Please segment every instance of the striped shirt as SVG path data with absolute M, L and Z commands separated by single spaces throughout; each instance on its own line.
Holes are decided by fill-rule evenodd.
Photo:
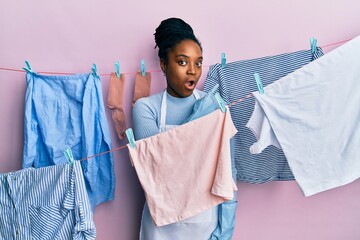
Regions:
M 253 93 L 257 105 L 248 125 L 258 134 L 260 148 L 254 150 L 259 151 L 268 144 L 273 144 L 272 140 L 276 139 L 283 150 L 291 167 L 296 180 L 305 196 L 311 195 L 350 183 L 360 177 L 360 127 L 359 123 L 360 111 L 359 105 L 360 101 L 360 63 L 359 59 L 360 45 L 360 35 L 330 52 L 321 58 L 288 75 L 269 85 L 264 89 L 266 94 Z M 260 122 L 262 127 L 257 127 Z M 272 134 L 276 132 L 276 137 Z
M 220 85 L 218 90 L 221 96 L 228 104 L 236 101 L 246 96 L 250 93 L 257 90 L 257 86 L 254 77 L 254 73 L 259 73 L 262 81 L 263 87 L 275 81 L 300 68 L 315 59 L 323 55 L 322 48 L 317 48 L 314 54 L 310 50 L 306 50 L 255 59 L 232 62 L 227 64 L 222 68 L 221 64 L 216 64 L 210 67 L 204 86 L 204 91 L 207 92 L 216 84 Z M 260 154 L 252 155 L 248 148 L 256 141 L 255 137 L 246 125 L 253 111 L 255 99 L 252 97 L 238 103 L 230 108 L 231 115 L 238 132 L 235 136 L 234 143 L 235 164 L 237 171 L 237 179 L 249 183 L 262 183 L 277 180 L 293 180 L 294 178 L 283 152 L 279 149 L 273 146 L 268 147 Z
M 93 217 L 79 161 L 75 161 L 73 165 L 63 164 L 35 169 L 29 168 L 14 172 L 0 174 L 0 239 L 13 240 L 17 239 L 26 240 L 52 240 L 57 239 L 61 240 L 72 239 L 95 239 L 96 233 Z

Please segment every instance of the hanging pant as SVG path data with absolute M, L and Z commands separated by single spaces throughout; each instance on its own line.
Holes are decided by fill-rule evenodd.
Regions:
M 36 169 L 29 168 L 14 172 L 0 174 L 0 239 L 13 240 L 19 239 L 24 240 L 64 240 L 69 239 L 93 240 L 96 236 L 96 232 L 93 217 L 85 187 L 80 162 L 76 162 L 71 166 L 68 164 L 64 164 Z
M 233 62 L 227 64 L 223 68 L 220 63 L 211 66 L 205 81 L 204 91 L 209 91 L 214 85 L 219 84 L 219 92 L 221 96 L 228 104 L 236 101 L 246 96 L 250 93 L 257 90 L 257 86 L 254 77 L 254 73 L 259 73 L 264 86 L 275 81 L 323 55 L 322 51 L 319 47 L 314 54 L 310 50 L 306 50 L 290 53 L 256 59 Z M 283 151 L 273 146 L 268 148 L 260 154 L 252 155 L 249 151 L 250 145 L 256 140 L 254 136 L 246 126 L 252 112 L 255 99 L 251 97 L 230 107 L 231 116 L 238 131 L 234 138 L 234 143 L 235 163 L 237 171 L 237 179 L 243 181 L 250 183 L 262 183 L 275 180 L 293 180 L 294 178 L 286 159 Z
M 360 37 L 357 37 L 327 54 L 264 88 L 265 94 L 254 93 L 258 105 L 248 124 L 259 137 L 258 142 L 253 149 L 254 153 L 260 152 L 269 144 L 276 144 L 275 138 L 283 150 L 296 179 L 302 190 L 304 195 L 308 196 L 349 183 L 360 177 L 360 126 L 359 122 L 360 116 L 360 63 L 359 59 L 360 47 Z M 269 125 L 272 131 L 263 131 L 263 129 L 269 129 Z
M 111 146 L 111 140 L 103 102 L 101 79 L 91 74 L 84 74 L 64 76 L 46 76 L 28 72 L 26 76 L 27 82 L 26 96 L 25 103 L 25 114 L 24 135 L 23 168 L 32 167 L 38 168 L 67 162 L 63 152 L 67 147 L 71 148 L 75 159 L 80 159 L 110 150 Z M 113 168 L 113 158 L 111 153 L 95 157 L 81 162 L 87 190 L 93 208 L 100 203 L 114 199 L 115 180 L 115 176 Z

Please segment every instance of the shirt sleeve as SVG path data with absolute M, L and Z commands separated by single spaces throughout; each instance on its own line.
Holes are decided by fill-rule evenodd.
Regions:
M 133 118 L 133 124 L 135 139 L 138 140 L 145 138 L 158 134 L 159 132 L 158 114 L 155 108 L 151 103 L 148 98 L 143 98 L 136 101 L 136 102 L 133 108 L 132 114 Z

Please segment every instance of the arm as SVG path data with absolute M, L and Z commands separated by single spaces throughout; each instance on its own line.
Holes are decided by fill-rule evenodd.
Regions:
M 159 114 L 157 110 L 156 105 L 155 107 L 148 97 L 137 100 L 133 108 L 132 114 L 133 118 L 133 124 L 135 139 L 137 140 L 149 137 L 159 133 L 159 123 L 158 125 Z

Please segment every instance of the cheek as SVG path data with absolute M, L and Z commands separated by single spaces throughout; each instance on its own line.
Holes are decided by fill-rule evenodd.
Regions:
M 175 68 L 170 72 L 170 76 L 172 79 L 170 80 L 174 81 L 178 81 L 182 79 L 186 74 L 186 71 L 182 70 L 184 69 L 179 68 Z
M 202 74 L 202 68 L 200 68 L 197 72 L 198 78 L 200 78 Z

